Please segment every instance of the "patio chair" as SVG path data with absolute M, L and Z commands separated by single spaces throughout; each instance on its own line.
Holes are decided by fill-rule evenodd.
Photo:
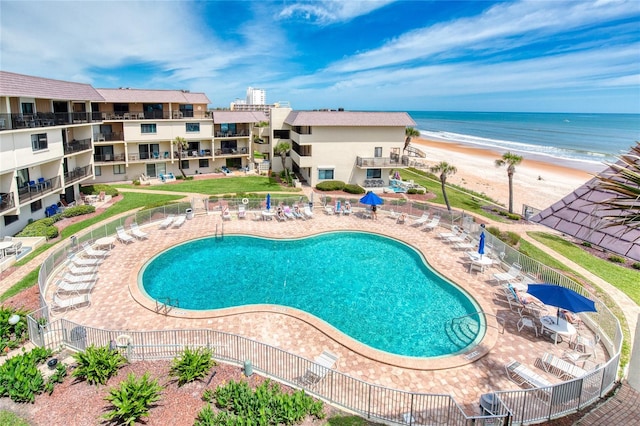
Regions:
M 117 238 L 118 240 L 125 244 L 127 244 L 131 243 L 135 241 L 135 239 L 125 231 L 123 226 L 119 226 L 116 228 Z
M 90 298 L 89 294 L 79 295 L 66 299 L 61 298 L 58 294 L 53 294 L 53 302 L 51 308 L 55 311 L 62 311 L 71 309 L 75 309 L 81 305 L 90 305 Z
M 57 286 L 57 292 L 72 293 L 79 293 L 90 292 L 96 284 L 97 280 L 84 282 L 76 283 L 71 283 L 64 280 L 58 281 Z
M 498 281 L 498 283 L 511 281 L 517 279 L 520 275 L 521 269 L 521 265 L 514 263 L 507 272 L 493 274 L 492 277 L 493 280 Z
M 434 216 L 431 220 L 431 222 L 427 223 L 422 230 L 425 231 L 430 231 L 434 229 L 438 226 L 441 218 L 440 216 Z
M 334 213 L 334 208 L 332 206 L 328 205 L 327 204 L 324 208 L 326 214 L 329 215 L 333 215 Z
M 148 234 L 140 229 L 137 223 L 133 222 L 130 226 L 131 233 L 136 239 L 143 240 L 148 238 Z
M 182 214 L 178 215 L 173 224 L 173 228 L 179 228 L 185 223 L 186 219 L 186 214 Z
M 538 337 L 538 330 L 533 319 L 529 317 L 525 316 L 521 316 L 517 323 L 517 328 L 518 332 L 521 332 L 525 327 L 533 329 L 535 333 L 536 337 Z
M 334 366 L 338 359 L 338 356 L 326 350 L 325 350 L 316 358 L 314 362 L 301 378 L 301 380 L 304 384 L 311 385 L 315 384 L 322 380 Z
M 458 226 L 454 225 L 449 232 L 442 232 L 438 234 L 439 238 L 441 239 L 445 239 L 445 240 L 449 238 L 458 236 L 461 232 L 461 230 Z
M 95 273 L 96 269 L 96 266 L 76 266 L 75 264 L 71 264 L 66 271 L 73 275 L 86 275 Z
M 582 362 L 582 368 L 585 365 L 587 360 L 591 357 L 591 353 L 586 353 L 570 350 L 563 353 L 562 358 L 576 365 L 578 362 Z
M 449 237 L 445 239 L 445 242 L 454 244 L 459 243 L 463 243 L 468 240 L 467 239 L 470 233 L 466 230 L 462 230 L 457 236 Z
M 346 201 L 344 207 L 342 211 L 343 215 L 350 215 L 352 212 L 351 206 L 350 202 Z
M 88 242 L 84 242 L 82 245 L 84 251 L 83 253 L 89 257 L 97 258 L 104 257 L 105 257 L 110 253 L 106 250 L 99 250 L 92 247 Z
M 511 360 L 505 364 L 505 369 L 509 379 L 520 386 L 524 386 L 532 388 L 537 388 L 541 391 L 541 396 L 547 399 L 550 397 L 551 390 L 550 389 L 553 385 L 550 381 L 536 373 L 526 366 L 515 360 Z
M 313 213 L 310 207 L 307 204 L 304 209 L 304 214 L 306 218 L 313 218 Z
M 105 259 L 101 258 L 81 258 L 75 255 L 72 259 L 72 263 L 77 266 L 79 267 L 96 266 L 100 264 Z
M 399 224 L 405 224 L 406 222 L 406 215 L 405 213 L 401 213 L 396 220 L 396 223 Z
M 231 220 L 232 218 L 229 208 L 226 206 L 224 206 L 222 210 L 222 219 L 225 220 Z M 174 226 L 175 228 L 175 225 Z
M 424 212 L 421 217 L 417 218 L 411 225 L 411 226 L 416 227 L 418 227 L 426 223 L 429 219 L 430 214 L 428 212 Z
M 540 360 L 544 370 L 559 377 L 560 378 L 569 380 L 584 376 L 588 372 L 583 369 L 550 353 L 544 353 Z
M 20 253 L 23 244 L 22 241 L 13 240 L 13 244 L 9 247 L 5 249 L 5 254 L 8 255 L 16 255 Z
M 300 207 L 296 204 L 293 209 L 293 214 L 296 219 L 299 219 L 306 220 L 305 216 L 302 210 L 300 210 Z
M 587 337 L 583 335 L 577 334 L 574 342 L 573 343 L 573 349 L 578 352 L 586 353 L 590 352 L 596 359 L 596 349 L 599 343 L 600 339 L 599 334 L 595 334 L 594 338 Z
M 174 221 L 176 217 L 172 214 L 169 214 L 160 224 L 159 228 L 162 229 L 166 229 L 170 227 Z
M 283 210 L 286 218 L 289 219 L 295 220 L 296 218 L 296 217 L 291 210 L 289 206 L 285 206 Z
M 75 284 L 80 283 L 89 282 L 97 280 L 97 276 L 95 272 L 91 274 L 79 275 L 75 275 L 67 273 L 63 276 L 62 280 Z
M 238 219 L 242 219 L 246 218 L 246 210 L 244 205 L 239 205 L 238 208 Z

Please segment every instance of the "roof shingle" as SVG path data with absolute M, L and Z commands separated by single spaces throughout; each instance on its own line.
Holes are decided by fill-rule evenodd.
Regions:
M 103 97 L 89 84 L 78 83 L 24 75 L 4 71 L 0 71 L 0 95 L 10 97 L 26 97 L 41 98 L 59 100 L 94 101 L 102 101 Z

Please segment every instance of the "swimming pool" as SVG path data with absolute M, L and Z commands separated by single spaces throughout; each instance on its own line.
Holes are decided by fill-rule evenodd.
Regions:
M 377 350 L 410 357 L 439 357 L 463 351 L 481 337 L 482 329 L 477 317 L 470 328 L 474 334 L 461 340 L 449 329 L 452 319 L 479 311 L 474 301 L 457 286 L 447 281 L 428 267 L 420 253 L 411 247 L 394 239 L 363 232 L 331 232 L 304 238 L 281 240 L 239 235 L 194 240 L 175 247 L 151 259 L 140 271 L 139 285 L 146 294 L 156 300 L 177 299 L 180 309 L 197 310 L 212 310 L 239 306 L 265 304 L 286 306 L 304 311 L 324 321 L 348 336 Z

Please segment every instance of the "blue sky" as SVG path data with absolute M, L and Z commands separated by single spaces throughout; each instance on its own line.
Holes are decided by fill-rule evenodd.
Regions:
M 89 83 L 98 88 L 121 87 L 188 90 L 207 93 L 212 106 L 227 107 L 235 98 L 244 98 L 248 86 L 266 89 L 268 102 L 288 101 L 294 109 L 343 108 L 350 110 L 409 110 L 583 112 L 640 112 L 640 1 L 469 1 L 267 1 L 41 1 L 0 1 L 0 66 L 2 70 L 51 78 Z

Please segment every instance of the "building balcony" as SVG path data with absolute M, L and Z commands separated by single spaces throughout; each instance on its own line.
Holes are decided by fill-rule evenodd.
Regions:
M 125 154 L 123 153 L 118 153 L 116 154 L 94 154 L 94 162 L 97 163 L 103 163 L 124 162 L 125 160 Z
M 389 168 L 408 167 L 408 160 L 406 156 L 393 155 L 389 157 L 356 157 L 356 166 L 360 168 Z
M 3 212 L 15 208 L 14 194 L 12 193 L 0 193 L 0 212 Z
M 64 146 L 64 154 L 67 155 L 77 153 L 83 151 L 92 149 L 91 139 L 75 140 L 75 139 L 70 142 L 67 142 Z
M 224 157 L 243 156 L 247 156 L 248 154 L 248 149 L 245 147 L 240 147 L 236 149 L 232 148 L 224 148 L 216 149 L 215 152 L 215 156 L 218 157 Z
M 47 179 L 42 178 L 36 181 L 30 181 L 30 183 L 18 189 L 19 201 L 21 205 L 34 199 L 40 198 L 45 195 L 53 192 L 61 188 L 61 180 L 59 176 Z
M 80 180 L 86 177 L 91 176 L 91 172 L 92 170 L 90 165 L 87 165 L 83 167 L 75 167 L 74 169 L 64 173 L 65 185 L 67 185 Z
M 215 133 L 215 137 L 218 138 L 230 138 L 245 137 L 249 137 L 249 130 L 246 130 L 240 129 L 234 132 L 230 131 L 226 132 L 216 131 Z
M 0 131 L 5 130 L 49 127 L 53 126 L 75 124 L 99 122 L 102 120 L 94 114 L 83 112 L 39 112 L 34 114 L 0 114 Z
M 124 133 L 122 132 L 114 132 L 110 133 L 102 133 L 94 134 L 94 142 L 96 143 L 105 142 L 120 141 L 124 141 Z

